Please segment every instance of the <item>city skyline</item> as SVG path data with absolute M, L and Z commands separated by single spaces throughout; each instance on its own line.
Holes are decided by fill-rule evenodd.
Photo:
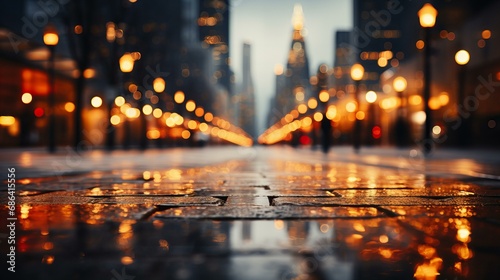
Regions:
M 265 128 L 265 120 L 270 104 L 270 98 L 274 95 L 275 83 L 274 68 L 276 64 L 286 64 L 293 29 L 292 22 L 293 8 L 295 4 L 302 4 L 304 16 L 304 26 L 307 32 L 305 37 L 310 73 L 315 73 L 317 68 L 321 63 L 326 63 L 329 67 L 333 66 L 334 38 L 335 31 L 352 29 L 352 0 L 328 1 L 329 0 L 306 1 L 289 0 L 267 1 L 258 0 L 252 1 L 235 0 L 231 2 L 230 29 L 230 47 L 231 67 L 235 74 L 237 84 L 241 83 L 242 55 L 241 46 L 245 43 L 250 43 L 252 47 L 252 68 L 253 72 L 256 102 L 257 130 L 261 133 Z

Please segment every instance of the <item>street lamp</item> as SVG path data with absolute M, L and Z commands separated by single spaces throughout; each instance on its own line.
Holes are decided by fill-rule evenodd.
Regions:
M 455 55 L 455 62 L 457 63 L 459 68 L 458 73 L 458 96 L 457 105 L 464 101 L 465 97 L 465 92 L 466 66 L 470 59 L 470 54 L 465 50 L 459 50 Z M 467 118 L 465 118 L 462 124 L 458 130 L 458 143 L 463 146 L 467 145 L 470 138 L 468 137 L 469 127 L 469 123 Z
M 406 89 L 407 85 L 407 81 L 404 77 L 398 76 L 393 81 L 393 86 L 394 90 L 398 93 L 398 97 L 400 101 L 400 104 L 398 110 L 398 114 L 395 125 L 396 141 L 396 145 L 399 147 L 403 147 L 407 145 L 407 141 L 409 132 L 408 126 L 406 121 L 406 117 L 404 112 L 406 104 L 406 102 L 403 97 L 403 93 Z
M 128 73 L 132 71 L 134 66 L 134 60 L 133 56 L 129 53 L 125 53 L 119 60 L 119 62 L 120 70 L 125 73 Z
M 378 98 L 377 93 L 374 91 L 368 91 L 365 95 L 365 99 L 368 104 L 368 113 L 369 125 L 370 129 L 374 128 L 377 122 L 376 118 L 377 118 L 374 104 L 377 100 Z M 374 144 L 374 140 L 373 137 L 369 137 L 369 144 Z
M 428 155 L 431 151 L 432 147 L 431 142 L 432 137 L 431 132 L 432 127 L 431 112 L 429 105 L 430 93 L 431 72 L 430 61 L 430 30 L 435 24 L 437 15 L 437 11 L 431 4 L 427 3 L 418 11 L 419 20 L 421 26 L 424 30 L 424 81 L 423 96 L 426 116 L 424 129 L 423 142 L 424 154 Z
M 55 50 L 55 46 L 58 44 L 59 38 L 57 31 L 54 25 L 48 24 L 45 28 L 43 38 L 44 43 L 48 46 L 50 52 L 49 67 L 50 75 L 50 84 L 49 105 L 50 109 L 49 122 L 49 138 L 48 149 L 50 153 L 54 153 L 56 151 L 55 138 L 55 56 L 54 52 Z
M 354 82 L 355 86 L 354 93 L 354 98 L 356 105 L 356 111 L 355 109 L 356 114 L 353 139 L 353 145 L 355 152 L 359 152 L 361 137 L 360 139 L 361 129 L 361 123 L 359 119 L 357 117 L 359 111 L 360 105 L 358 94 L 359 94 L 359 85 L 364 75 L 364 68 L 361 64 L 357 63 L 355 63 L 351 68 L 351 78 Z

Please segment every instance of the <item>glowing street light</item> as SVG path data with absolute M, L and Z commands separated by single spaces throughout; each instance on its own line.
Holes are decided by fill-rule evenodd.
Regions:
M 129 53 L 125 53 L 119 60 L 119 62 L 120 70 L 125 73 L 128 73 L 132 71 L 134 66 L 134 60 L 133 56 Z
M 160 93 L 164 91 L 165 89 L 165 80 L 163 78 L 159 77 L 158 77 L 153 80 L 153 90 L 154 88 L 155 92 Z
M 365 96 L 366 101 L 371 104 L 375 102 L 376 101 L 378 97 L 376 93 L 373 91 L 368 91 Z
M 429 3 L 426 3 L 418 12 L 418 13 L 420 24 L 423 28 L 430 28 L 434 27 L 436 20 L 436 18 L 438 13 L 436 9 Z
M 455 55 L 455 60 L 458 65 L 465 65 L 469 62 L 470 58 L 470 54 L 465 50 L 459 50 Z
M 431 70 L 430 63 L 430 29 L 435 26 L 436 19 L 438 12 L 431 4 L 427 3 L 418 11 L 419 20 L 421 26 L 424 30 L 424 72 L 424 79 L 423 96 L 426 116 L 424 128 L 423 142 L 424 154 L 428 155 L 431 151 L 432 147 L 431 142 L 432 136 L 431 132 L 432 126 L 432 121 L 431 110 L 428 104 L 429 103 L 430 95 Z
M 353 81 L 358 82 L 363 79 L 364 73 L 364 68 L 361 64 L 357 63 L 351 67 L 351 71 L 350 74 Z

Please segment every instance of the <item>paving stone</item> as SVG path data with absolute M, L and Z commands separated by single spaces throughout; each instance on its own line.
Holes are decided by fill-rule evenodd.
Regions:
M 99 199 L 96 203 L 123 204 L 153 204 L 157 206 L 171 207 L 172 206 L 199 205 L 211 205 L 216 206 L 223 205 L 224 201 L 218 198 L 210 197 L 147 197 L 143 197 L 133 196 L 121 197 L 118 196 L 114 197 L 108 197 Z
M 420 206 L 459 205 L 498 205 L 499 201 L 495 198 L 463 197 L 448 197 L 440 199 L 413 197 L 355 197 L 351 198 L 339 197 L 312 197 L 308 198 L 300 197 L 280 197 L 273 199 L 272 205 L 279 206 L 284 205 L 307 206 L 337 206 L 341 205 L 346 206 L 374 206 L 393 205 Z
M 226 201 L 225 205 L 230 206 L 269 206 L 270 202 L 268 197 L 250 196 L 229 196 Z
M 286 206 L 267 207 L 257 206 L 245 206 L 241 205 L 235 206 L 226 206 L 218 207 L 206 207 L 202 206 L 192 207 L 180 207 L 172 208 L 156 212 L 152 217 L 165 219 L 170 218 L 203 219 L 305 219 L 328 218 L 362 218 L 385 217 L 385 213 L 371 207 L 312 207 L 306 206 L 302 207 Z

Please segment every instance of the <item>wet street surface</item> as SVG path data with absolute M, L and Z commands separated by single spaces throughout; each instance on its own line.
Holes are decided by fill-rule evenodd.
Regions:
M 425 161 L 416 151 L 370 150 L 357 155 L 344 148 L 335 149 L 326 156 L 317 151 L 284 147 L 256 148 L 213 147 L 202 149 L 183 149 L 117 152 L 89 151 L 82 157 L 70 152 L 49 156 L 41 152 L 7 152 L 2 155 L 2 168 L 16 167 L 16 273 L 6 270 L 7 228 L 1 228 L 2 279 L 104 279 L 108 280 L 157 279 L 496 279 L 500 273 L 500 160 L 497 153 L 476 153 L 471 156 L 448 152 L 437 153 Z M 2 188 L 2 222 L 8 219 L 6 188 Z

